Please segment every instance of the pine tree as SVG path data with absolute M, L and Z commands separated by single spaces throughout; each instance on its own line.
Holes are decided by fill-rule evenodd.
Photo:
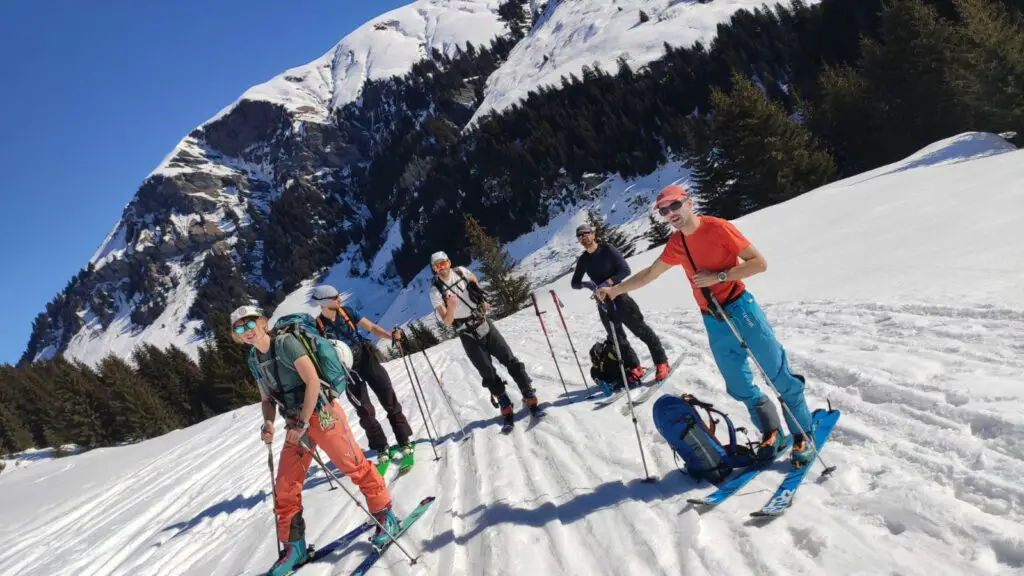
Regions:
M 30 448 L 33 444 L 31 435 L 28 431 L 27 427 L 18 417 L 16 413 L 4 404 L 0 403 L 0 455 L 15 453 Z
M 493 237 L 487 235 L 486 231 L 475 218 L 467 214 L 465 218 L 465 228 L 472 256 L 479 261 L 484 290 L 493 315 L 499 319 L 519 311 L 529 303 L 533 285 L 525 275 L 514 273 L 515 262 L 505 249 L 499 245 Z
M 630 238 L 618 227 L 608 225 L 601 215 L 594 209 L 588 209 L 587 214 L 588 223 L 594 228 L 595 234 L 595 239 L 600 242 L 615 248 L 621 253 L 623 257 L 630 257 L 636 253 L 635 239 Z
M 173 428 L 173 423 L 150 384 L 142 379 L 129 364 L 112 353 L 99 363 L 99 375 L 101 383 L 111 392 L 111 407 L 114 417 L 113 437 L 115 441 L 136 441 L 162 434 Z
M 830 181 L 835 176 L 835 166 L 831 158 L 806 128 L 795 123 L 778 103 L 770 100 L 749 78 L 734 75 L 732 92 L 726 93 L 716 88 L 711 97 L 714 109 L 709 128 L 710 148 L 702 162 L 695 167 L 694 176 L 702 206 L 705 211 L 728 219 L 787 200 Z
M 59 401 L 56 409 L 59 413 L 62 424 L 59 435 L 65 440 L 86 449 L 110 444 L 116 440 L 113 430 L 115 419 L 109 391 L 101 382 L 97 374 L 83 365 L 70 363 L 59 356 L 53 360 Z
M 809 123 L 814 131 L 830 144 L 841 174 L 852 175 L 883 163 L 888 159 L 884 148 L 876 144 L 883 131 L 880 106 L 874 99 L 866 82 L 854 69 L 847 66 L 837 67 L 826 66 L 820 75 L 821 100 L 809 108 Z
M 406 333 L 409 341 L 403 344 L 406 353 L 410 354 L 424 350 L 434 346 L 440 343 L 440 341 L 430 328 L 425 325 L 424 321 L 420 319 L 409 324 Z
M 231 339 L 228 318 L 218 313 L 214 322 L 214 341 L 200 348 L 200 367 L 202 375 L 202 384 L 201 391 L 202 403 L 218 414 L 232 410 L 259 401 L 258 388 L 249 370 L 247 361 L 248 347 L 237 343 Z
M 1024 134 L 1024 15 L 1010 13 L 1002 6 L 990 0 L 957 0 L 956 6 L 963 19 L 963 35 L 965 42 L 966 64 L 959 73 L 966 88 L 966 99 L 973 109 L 982 129 L 995 132 L 1012 131 Z
M 671 226 L 663 219 L 656 219 L 653 215 L 649 215 L 649 221 L 651 226 L 644 236 L 649 243 L 648 249 L 652 249 L 656 247 L 661 246 L 667 243 L 673 231 Z
M 513 39 L 517 41 L 524 37 L 529 28 L 531 17 L 527 5 L 527 0 L 505 0 L 498 6 L 498 11 L 499 19 L 505 22 Z
M 151 344 L 146 343 L 136 347 L 133 353 L 133 360 L 140 378 L 152 384 L 155 392 L 160 399 L 166 412 L 171 420 L 179 427 L 187 425 L 189 421 L 190 408 L 188 395 L 183 384 L 179 380 L 176 372 L 169 369 L 167 357 L 162 350 Z
M 874 140 L 874 145 L 885 151 L 885 160 L 890 161 L 902 158 L 935 141 L 970 129 L 972 125 L 965 87 L 957 79 L 957 71 L 963 69 L 965 56 L 957 31 L 931 7 L 918 0 L 894 0 L 883 9 L 879 39 L 864 39 L 860 65 L 861 73 L 869 88 L 869 96 L 880 108 L 879 125 L 882 129 Z
M 174 373 L 188 404 L 187 423 L 192 424 L 202 421 L 213 414 L 212 410 L 203 403 L 202 392 L 202 372 L 199 366 L 193 361 L 191 357 L 178 347 L 171 345 L 165 352 L 167 370 Z

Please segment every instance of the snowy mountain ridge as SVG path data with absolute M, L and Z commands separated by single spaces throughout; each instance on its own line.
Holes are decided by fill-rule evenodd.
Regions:
M 308 235 L 339 235 L 333 228 L 355 230 L 356 237 L 379 233 L 366 230 L 370 199 L 350 192 L 343 180 L 372 155 L 371 126 L 338 124 L 334 115 L 349 103 L 361 103 L 364 83 L 401 74 L 435 50 L 450 56 L 470 42 L 479 47 L 506 30 L 497 15 L 498 0 L 420 0 L 368 21 L 315 61 L 293 68 L 251 89 L 187 135 L 150 174 L 85 269 L 37 321 L 26 358 L 47 358 L 59 352 L 92 365 L 110 352 L 126 357 L 138 343 L 174 344 L 195 355 L 206 325 L 193 311 L 205 283 L 238 282 L 237 278 L 211 277 L 211 256 L 232 261 L 238 278 L 272 295 L 290 273 L 280 254 L 295 239 L 278 237 L 276 246 L 268 245 L 268 230 L 289 217 L 274 215 L 272 207 L 284 195 L 299 196 L 309 211 L 323 198 L 332 206 Z M 481 97 L 487 105 L 467 111 L 467 119 L 487 107 L 496 110 L 523 96 L 503 93 L 508 81 L 528 89 L 595 59 L 607 64 L 622 54 L 613 49 L 620 38 L 624 49 L 642 43 L 631 64 L 657 57 L 664 41 L 674 44 L 711 39 L 717 23 L 751 3 L 721 0 L 710 3 L 675 2 L 662 12 L 631 0 L 609 12 L 605 2 L 551 2 L 506 63 L 487 79 Z M 341 235 L 336 255 L 327 262 L 326 280 L 348 286 L 354 303 L 387 322 L 406 322 L 422 311 L 402 304 L 401 283 L 395 276 L 390 253 L 403 245 L 399 227 L 390 222 L 369 256 L 350 236 Z M 547 67 L 538 81 L 521 69 L 535 51 L 550 50 L 553 42 L 563 54 L 578 53 L 561 68 Z M 626 13 L 644 7 L 657 17 L 645 25 L 643 35 L 627 25 Z M 301 301 L 313 278 L 305 275 L 299 288 L 282 299 L 287 307 Z M 668 23 L 688 22 L 683 37 Z

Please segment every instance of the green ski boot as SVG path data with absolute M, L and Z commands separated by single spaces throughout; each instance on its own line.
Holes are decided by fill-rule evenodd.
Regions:
M 400 461 L 400 474 L 404 474 L 411 470 L 414 464 L 414 446 L 410 441 L 400 447 L 401 460 Z

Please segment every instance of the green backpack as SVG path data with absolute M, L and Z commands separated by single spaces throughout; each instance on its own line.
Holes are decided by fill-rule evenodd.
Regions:
M 297 313 L 284 316 L 277 321 L 270 332 L 272 340 L 271 351 L 273 359 L 272 370 L 260 370 L 255 348 L 250 349 L 248 357 L 250 368 L 264 396 L 273 399 L 281 408 L 283 412 L 300 410 L 305 390 L 303 386 L 288 390 L 282 388 L 278 374 L 281 367 L 292 370 L 295 368 L 278 361 L 278 345 L 285 335 L 292 335 L 303 345 L 314 365 L 321 382 L 321 389 L 316 411 L 321 413 L 321 420 L 329 412 L 325 410 L 333 400 L 345 392 L 348 381 L 347 369 L 343 364 L 330 340 L 321 336 L 318 332 L 314 318 L 306 313 Z

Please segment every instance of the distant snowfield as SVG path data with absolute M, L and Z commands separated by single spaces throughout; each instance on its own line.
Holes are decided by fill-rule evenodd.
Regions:
M 809 404 L 818 408 L 828 399 L 844 414 L 822 456 L 839 469 L 829 481 L 818 484 L 816 468 L 786 515 L 770 523 L 751 522 L 747 514 L 765 503 L 786 467 L 765 473 L 720 508 L 700 514 L 685 503 L 686 497 L 710 490 L 677 472 L 670 450 L 653 429 L 649 403 L 638 410 L 639 423 L 649 465 L 659 482 L 645 486 L 631 422 L 616 407 L 600 410 L 581 398 L 582 385 L 546 290 L 558 290 L 578 348 L 585 350 L 602 334 L 591 300 L 568 288 L 566 276 L 537 291 L 570 393 L 566 398 L 532 309 L 498 323 L 510 344 L 525 362 L 548 409 L 547 419 L 528 431 L 524 420 L 509 437 L 498 434 L 497 415 L 457 342 L 449 341 L 428 351 L 470 436 L 456 443 L 456 426 L 421 356 L 414 361 L 441 436 L 436 463 L 427 443 L 419 443 L 415 470 L 392 485 L 400 514 L 428 495 L 438 496 L 435 505 L 404 539 L 405 546 L 424 555 L 414 568 L 390 550 L 374 571 L 381 574 L 634 574 L 697 575 L 882 574 L 945 575 L 1024 574 L 1024 298 L 1018 288 L 1024 284 L 1024 154 L 990 135 L 966 134 L 879 171 L 833 184 L 736 222 L 769 259 L 769 270 L 748 283 L 787 347 L 794 369 L 807 376 Z M 265 455 L 258 439 L 259 409 L 252 405 L 146 442 L 33 463 L 0 474 L 0 566 L 5 574 L 74 575 L 260 574 L 276 559 Z M 684 354 L 682 367 L 664 388 L 669 393 L 689 391 L 729 412 L 741 426 L 749 423 L 744 410 L 725 395 L 683 272 L 673 271 L 635 296 L 672 356 Z M 309 541 L 323 545 L 362 522 L 360 512 L 339 492 L 328 492 L 321 471 L 313 467 L 304 494 Z M 347 574 L 365 557 L 369 544 L 357 541 L 299 575 Z M 401 361 L 387 365 L 418 440 L 427 438 Z M 654 250 L 630 259 L 635 270 L 657 257 Z

